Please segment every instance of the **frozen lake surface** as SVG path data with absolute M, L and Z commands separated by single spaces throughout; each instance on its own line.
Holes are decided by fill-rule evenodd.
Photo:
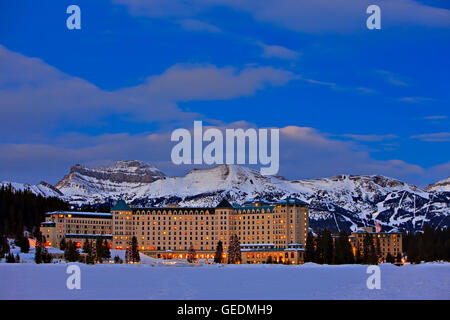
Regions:
M 190 266 L 184 263 L 166 265 L 149 260 L 139 265 L 127 265 L 99 264 L 91 266 L 79 264 L 81 271 L 81 290 L 68 290 L 65 283 L 69 276 L 66 272 L 68 264 L 64 263 L 37 265 L 33 263 L 8 264 L 0 262 L 0 299 L 208 299 L 367 299 L 450 299 L 450 263 L 431 263 L 415 265 L 406 265 L 399 267 L 388 264 L 381 264 L 381 289 L 368 290 L 365 282 L 370 275 L 366 273 L 367 265 L 345 265 L 335 266 L 308 264 L 297 266 L 273 265 L 206 265 Z

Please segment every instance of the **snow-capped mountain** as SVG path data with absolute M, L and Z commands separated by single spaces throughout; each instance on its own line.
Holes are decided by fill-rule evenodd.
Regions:
M 398 180 L 378 175 L 340 175 L 328 178 L 289 181 L 282 177 L 262 176 L 258 171 L 245 167 L 233 165 L 222 165 L 208 169 L 196 169 L 181 177 L 166 177 L 158 169 L 138 161 L 119 161 L 109 167 L 96 169 L 83 167 L 78 165 L 71 168 L 70 174 L 65 176 L 54 188 L 61 193 L 60 197 L 76 205 L 87 203 L 96 204 L 111 203 L 120 198 L 136 206 L 163 206 L 169 204 L 177 204 L 185 206 L 215 206 L 224 198 L 239 204 L 257 198 L 274 201 L 290 196 L 296 197 L 310 204 L 310 224 L 312 228 L 325 227 L 334 230 L 349 230 L 359 226 L 374 226 L 378 221 L 386 231 L 395 228 L 409 230 L 420 230 L 424 224 L 432 224 L 442 226 L 450 226 L 450 192 L 429 190 L 424 190 Z
M 425 190 L 429 191 L 446 192 L 450 192 L 450 177 L 447 178 L 442 180 L 441 180 L 429 185 Z
M 43 181 L 36 185 L 32 185 L 24 183 L 9 182 L 3 181 L 1 182 L 0 183 L 0 187 L 7 187 L 11 186 L 13 190 L 19 191 L 23 191 L 27 190 L 37 195 L 40 195 L 46 197 L 62 197 L 63 193 L 61 192 L 53 186 Z
M 159 179 L 165 178 L 165 175 L 155 167 L 140 161 L 131 160 L 125 161 L 118 161 L 107 167 L 95 168 L 90 168 L 79 165 L 72 166 L 69 174 L 56 184 L 55 188 L 59 190 L 63 195 L 64 199 L 76 204 L 89 203 L 100 203 L 109 198 L 118 199 L 123 197 L 128 199 L 127 195 L 135 190 L 145 186 Z

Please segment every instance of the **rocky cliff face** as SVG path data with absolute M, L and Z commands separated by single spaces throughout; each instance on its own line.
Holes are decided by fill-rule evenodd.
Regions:
M 157 180 L 165 178 L 164 174 L 156 168 L 148 164 L 139 161 L 131 160 L 126 161 L 118 161 L 107 167 L 95 168 L 90 168 L 79 165 L 71 166 L 70 173 L 54 186 L 63 194 L 66 200 L 79 204 L 86 203 L 94 203 L 103 202 L 109 198 L 119 198 L 134 189 L 144 186 Z

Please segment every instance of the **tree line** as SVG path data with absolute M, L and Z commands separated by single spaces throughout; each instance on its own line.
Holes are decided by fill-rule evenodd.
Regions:
M 11 185 L 0 187 L 0 235 L 5 235 L 11 238 L 19 238 L 23 236 L 24 230 L 29 231 L 32 235 L 36 236 L 39 230 L 40 223 L 45 220 L 45 213 L 57 210 L 69 210 L 69 204 L 56 197 L 44 197 L 40 195 L 36 195 L 27 190 L 23 191 L 15 191 Z
M 433 261 L 450 261 L 450 229 L 434 228 L 433 226 L 425 225 L 423 231 L 414 233 L 410 232 L 403 236 L 403 245 L 408 261 L 412 263 L 428 262 Z
M 380 246 L 380 241 L 378 237 L 374 238 L 373 234 L 367 233 L 363 240 L 362 250 L 358 249 L 354 251 L 349 239 L 349 235 L 346 231 L 341 231 L 338 236 L 333 238 L 331 231 L 325 229 L 317 231 L 317 235 L 315 238 L 312 232 L 308 232 L 305 250 L 305 254 L 304 258 L 305 262 L 312 262 L 320 264 L 378 264 L 379 259 L 389 262 L 399 262 L 402 258 L 400 252 L 396 257 L 392 257 L 389 253 L 386 257 L 381 257 Z

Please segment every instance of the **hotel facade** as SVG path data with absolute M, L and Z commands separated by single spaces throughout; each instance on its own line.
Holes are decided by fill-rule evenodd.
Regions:
M 172 206 L 168 207 L 132 208 L 123 201 L 118 201 L 110 213 L 64 212 L 60 211 L 47 213 L 45 222 L 41 223 L 41 231 L 47 240 L 47 245 L 57 247 L 62 239 L 71 240 L 80 248 L 85 241 L 100 238 L 109 239 L 113 249 L 123 250 L 130 246 L 132 237 L 136 237 L 140 252 L 156 258 L 171 259 L 186 259 L 191 246 L 195 248 L 197 259 L 213 260 L 217 245 L 220 240 L 223 245 L 223 261 L 227 260 L 227 251 L 231 235 L 237 234 L 241 245 L 241 263 L 260 263 L 271 262 L 291 264 L 298 264 L 303 262 L 304 247 L 309 227 L 309 209 L 307 204 L 299 199 L 288 198 L 282 201 L 271 203 L 260 201 L 247 202 L 240 206 L 232 205 L 226 200 L 221 201 L 216 207 L 182 207 Z
M 374 228 L 370 227 L 366 227 L 362 228 L 358 228 L 355 233 L 354 231 L 349 238 L 351 244 L 353 249 L 353 254 L 356 255 L 356 252 L 359 250 L 361 257 L 364 252 L 364 240 L 367 236 L 372 241 L 380 261 L 385 261 L 387 255 L 389 254 L 395 258 L 398 254 L 402 254 L 403 250 L 402 245 L 402 234 L 398 232 L 375 232 Z

